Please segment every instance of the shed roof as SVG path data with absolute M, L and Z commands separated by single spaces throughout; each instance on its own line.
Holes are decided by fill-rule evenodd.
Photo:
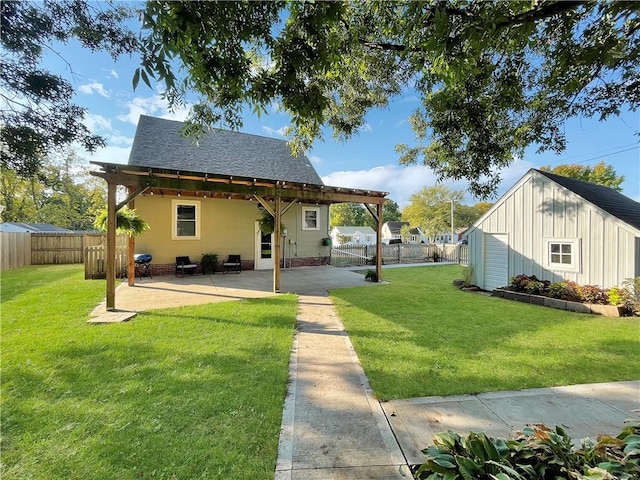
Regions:
M 578 195 L 592 204 L 617 218 L 622 221 L 640 230 L 640 203 L 639 203 L 609 187 L 596 184 L 554 174 L 545 171 L 535 170 L 540 174 Z
M 292 156 L 291 150 L 286 141 L 238 132 L 214 129 L 206 134 L 196 142 L 182 135 L 183 122 L 141 115 L 139 121 L 128 161 L 129 165 L 193 172 L 209 172 L 221 175 L 258 178 L 320 185 L 324 184 L 309 160 L 305 155 Z

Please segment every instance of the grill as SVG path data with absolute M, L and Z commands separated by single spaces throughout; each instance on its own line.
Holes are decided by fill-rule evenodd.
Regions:
M 136 275 L 141 278 L 144 276 L 152 277 L 151 273 L 150 266 L 152 259 L 152 254 L 134 254 L 134 260 Z

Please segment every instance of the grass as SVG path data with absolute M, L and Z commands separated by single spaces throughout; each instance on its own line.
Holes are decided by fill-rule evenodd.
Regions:
M 640 379 L 640 324 L 637 318 L 614 318 L 568 312 L 460 291 L 452 285 L 453 278 L 462 278 L 462 268 L 457 266 L 431 266 L 385 270 L 384 279 L 392 283 L 372 288 L 362 287 L 332 291 L 331 295 L 377 397 L 382 400 L 437 395 L 462 394 L 574 384 Z
M 128 479 L 273 478 L 297 304 L 296 296 L 288 295 L 269 298 L 159 310 L 141 314 L 128 324 L 87 325 L 88 313 L 104 295 L 104 281 L 84 281 L 81 266 L 34 266 L 2 274 L 2 478 L 83 479 Z

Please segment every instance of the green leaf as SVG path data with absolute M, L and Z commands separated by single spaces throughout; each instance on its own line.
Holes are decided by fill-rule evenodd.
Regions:
M 150 81 L 146 72 L 144 71 L 146 70 L 140 70 L 140 75 L 145 84 L 150 88 L 152 88 Z
M 132 82 L 133 86 L 133 90 L 136 90 L 137 87 L 139 82 L 140 76 L 140 68 L 136 68 L 136 70 L 135 70 Z

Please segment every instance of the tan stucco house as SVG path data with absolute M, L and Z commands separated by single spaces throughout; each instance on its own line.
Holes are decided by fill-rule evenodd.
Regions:
M 135 246 L 129 248 L 130 259 L 136 253 L 152 254 L 152 269 L 153 274 L 174 273 L 176 256 L 189 256 L 192 261 L 198 261 L 203 253 L 214 252 L 222 261 L 231 254 L 241 256 L 243 269 L 274 269 L 277 273 L 286 260 L 286 266 L 318 265 L 326 263 L 330 252 L 329 231 L 329 204 L 343 202 L 362 203 L 376 220 L 380 232 L 382 208 L 387 193 L 374 191 L 325 186 L 308 158 L 304 155 L 294 156 L 284 140 L 214 129 L 195 141 L 181 135 L 184 123 L 141 115 L 127 165 L 95 162 L 102 169 L 92 174 L 106 179 L 109 189 L 110 218 L 115 218 L 115 211 L 126 204 L 133 205 L 138 213 L 152 228 L 135 239 Z M 273 234 L 262 233 L 257 222 L 264 214 L 272 216 L 275 230 Z M 118 184 L 128 186 L 129 196 L 116 205 L 115 188 Z M 279 290 L 279 273 L 274 275 L 274 292 Z M 116 234 L 108 230 L 108 239 Z

